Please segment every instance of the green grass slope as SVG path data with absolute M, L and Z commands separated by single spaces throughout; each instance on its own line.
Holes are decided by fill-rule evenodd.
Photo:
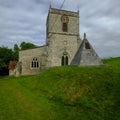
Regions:
M 0 120 L 119 120 L 120 118 L 120 62 L 120 58 L 114 58 L 110 59 L 104 59 L 105 66 L 93 67 L 76 67 L 70 66 L 50 68 L 37 75 L 32 76 L 12 77 L 8 77 L 0 80 Z

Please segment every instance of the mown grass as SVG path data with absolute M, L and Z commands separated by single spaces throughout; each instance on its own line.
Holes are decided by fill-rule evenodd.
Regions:
M 0 79 L 0 120 L 119 120 L 120 118 L 120 62 L 120 58 L 114 58 L 110 59 L 104 59 L 105 66 L 87 67 L 76 67 L 70 66 L 50 68 L 37 75 L 32 76 L 12 77 L 7 77 L 3 79 Z

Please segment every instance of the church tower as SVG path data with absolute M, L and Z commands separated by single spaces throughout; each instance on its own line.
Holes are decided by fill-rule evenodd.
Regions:
M 50 65 L 53 66 L 59 66 L 66 65 L 70 65 L 71 62 L 75 54 L 78 49 L 81 42 L 79 34 L 79 11 L 76 12 L 63 10 L 52 8 L 50 7 L 47 19 L 46 26 L 46 42 L 48 46 L 49 50 L 48 52 L 49 56 Z
M 36 74 L 43 70 L 50 67 L 59 66 L 69 65 L 78 66 L 82 66 L 99 65 L 103 65 L 102 61 L 96 53 L 92 46 L 89 42 L 86 37 L 86 33 L 84 34 L 84 38 L 82 41 L 80 38 L 79 32 L 80 34 L 79 27 L 79 11 L 75 12 L 73 11 L 69 11 L 58 9 L 52 8 L 50 7 L 47 18 L 46 27 L 46 44 L 43 46 L 38 47 L 33 49 L 25 50 L 21 50 L 19 53 L 19 61 L 17 64 L 15 72 L 16 75 L 29 75 Z

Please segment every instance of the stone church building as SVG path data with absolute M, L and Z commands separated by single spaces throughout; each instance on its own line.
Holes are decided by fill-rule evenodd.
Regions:
M 86 33 L 84 33 L 84 36 L 83 41 L 80 37 L 79 24 L 79 11 L 75 12 L 76 11 L 68 11 L 59 9 L 51 8 L 50 6 L 49 10 L 46 23 L 46 45 L 36 48 L 27 50 L 23 50 L 19 52 L 19 61 L 16 66 L 16 75 L 27 75 L 36 74 L 45 69 L 48 68 L 55 66 L 73 65 L 78 66 L 86 66 L 97 65 L 101 65 L 103 64 L 101 60 L 98 56 L 89 42 L 86 37 Z

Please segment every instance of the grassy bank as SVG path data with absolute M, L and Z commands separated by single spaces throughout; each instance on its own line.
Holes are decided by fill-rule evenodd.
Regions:
M 76 67 L 70 66 L 50 68 L 37 75 L 31 76 L 24 76 L 16 78 L 17 77 L 7 77 L 0 80 L 0 120 L 119 120 L 120 118 L 120 79 L 120 58 L 113 58 L 104 60 L 105 66 L 95 67 Z

